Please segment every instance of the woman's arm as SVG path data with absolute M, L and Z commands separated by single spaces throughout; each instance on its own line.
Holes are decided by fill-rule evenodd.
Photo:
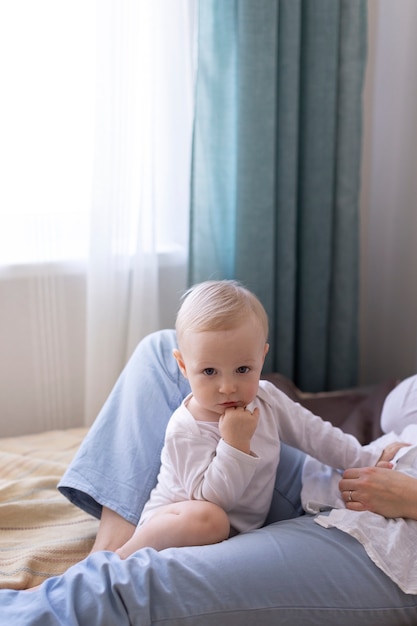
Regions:
M 390 518 L 400 517 L 409 518 L 417 520 L 417 479 L 400 472 L 380 467 L 367 467 L 365 468 L 353 468 L 345 471 L 339 485 L 342 496 L 346 503 L 346 507 L 351 510 L 361 511 L 368 510 Z

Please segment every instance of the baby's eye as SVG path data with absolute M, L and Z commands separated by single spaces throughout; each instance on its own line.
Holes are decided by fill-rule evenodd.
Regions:
M 215 369 L 213 368 L 205 368 L 203 371 L 203 372 L 205 375 L 210 376 L 214 375 L 215 371 Z
M 251 369 L 247 366 L 241 366 L 237 368 L 237 373 L 242 374 L 248 373 L 250 370 Z

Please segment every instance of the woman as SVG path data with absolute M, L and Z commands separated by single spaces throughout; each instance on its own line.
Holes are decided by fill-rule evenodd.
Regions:
M 171 413 L 189 391 L 186 381 L 180 375 L 172 354 L 175 343 L 174 331 L 164 331 L 150 336 L 141 342 L 125 369 L 68 471 L 61 481 L 60 488 L 74 503 L 97 516 L 102 512 L 100 526 L 93 552 L 87 559 L 71 568 L 61 577 L 49 579 L 34 592 L 0 591 L 1 623 L 49 626 L 60 624 L 112 625 L 117 624 L 180 626 L 191 625 L 287 625 L 318 624 L 322 626 L 365 625 L 391 626 L 417 623 L 417 596 L 405 594 L 369 559 L 359 542 L 335 528 L 324 529 L 316 524 L 312 515 L 301 515 L 300 496 L 303 454 L 283 445 L 275 491 L 267 526 L 214 545 L 156 551 L 145 548 L 123 561 L 113 551 L 130 537 L 157 477 L 166 423 Z M 348 507 L 363 510 L 368 507 L 383 515 L 416 517 L 417 481 L 403 474 L 379 467 L 347 470 L 340 485 Z M 396 409 L 399 397 L 410 419 L 416 414 L 415 378 L 408 385 L 408 396 L 400 385 L 387 404 Z

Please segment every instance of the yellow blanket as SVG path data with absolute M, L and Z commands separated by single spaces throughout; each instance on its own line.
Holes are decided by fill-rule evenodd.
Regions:
M 49 577 L 63 573 L 66 569 L 86 556 L 92 547 L 98 526 L 98 521 L 71 504 L 55 488 L 87 431 L 84 427 L 62 431 L 54 431 L 33 435 L 0 439 L 0 588 L 24 589 L 37 585 Z

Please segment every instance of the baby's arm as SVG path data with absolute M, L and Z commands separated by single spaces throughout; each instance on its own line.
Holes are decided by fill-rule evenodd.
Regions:
M 394 442 L 387 445 L 382 452 L 380 457 L 375 465 L 378 467 L 381 467 L 389 469 L 393 467 L 393 464 L 390 462 L 401 448 L 411 445 L 411 444 L 403 442 Z
M 255 408 L 253 412 L 243 407 L 228 408 L 220 418 L 219 423 L 220 433 L 224 441 L 231 446 L 247 454 L 250 454 L 251 440 L 254 434 L 258 423 L 259 415 L 259 409 Z

